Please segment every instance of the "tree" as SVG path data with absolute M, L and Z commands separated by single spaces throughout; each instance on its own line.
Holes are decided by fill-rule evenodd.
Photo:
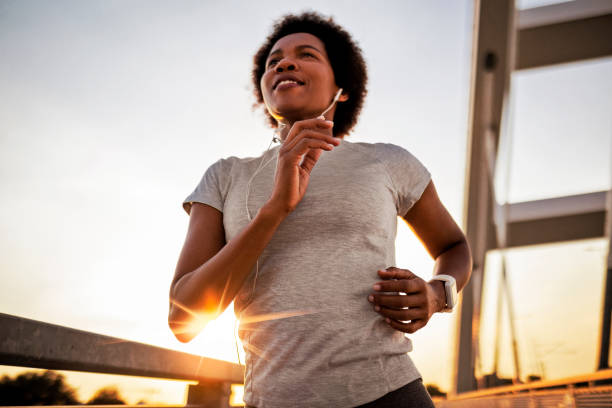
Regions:
M 4 375 L 0 381 L 0 405 L 73 405 L 80 404 L 75 395 L 75 390 L 65 382 L 64 376 L 53 371 L 46 371 L 41 373 L 36 371 L 30 371 L 18 375 L 14 378 Z
M 117 388 L 113 386 L 108 386 L 97 390 L 93 397 L 87 402 L 87 405 L 114 404 L 127 404 L 122 398 Z
M 527 377 L 527 382 L 531 382 L 540 381 L 542 380 L 542 377 L 540 375 L 532 374 Z

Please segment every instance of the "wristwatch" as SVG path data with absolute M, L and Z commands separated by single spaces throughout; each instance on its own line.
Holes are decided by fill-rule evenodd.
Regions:
M 452 312 L 457 302 L 457 295 L 456 282 L 455 278 L 449 275 L 434 275 L 431 280 L 439 280 L 444 282 L 445 293 L 446 297 L 446 303 L 445 307 L 441 312 Z

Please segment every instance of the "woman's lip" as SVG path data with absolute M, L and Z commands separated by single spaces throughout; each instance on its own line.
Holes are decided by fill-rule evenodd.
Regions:
M 296 82 L 289 82 L 287 83 L 282 83 L 276 86 L 275 90 L 282 90 L 300 86 L 302 85 Z

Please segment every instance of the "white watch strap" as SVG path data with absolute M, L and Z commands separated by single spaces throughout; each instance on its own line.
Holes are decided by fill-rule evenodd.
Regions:
M 449 275 L 436 275 L 432 277 L 432 280 L 439 280 L 444 282 L 445 293 L 446 299 L 446 303 L 445 308 L 441 311 L 446 312 L 452 312 L 457 302 L 457 295 L 456 282 L 455 278 Z

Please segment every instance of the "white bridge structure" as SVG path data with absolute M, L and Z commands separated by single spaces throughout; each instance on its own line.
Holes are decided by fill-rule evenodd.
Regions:
M 454 389 L 448 399 L 437 403 L 441 407 L 580 407 L 612 407 L 612 372 L 609 368 L 610 322 L 612 307 L 612 253 L 609 246 L 612 233 L 612 191 L 605 191 L 519 203 L 498 202 L 494 181 L 501 137 L 507 137 L 511 74 L 517 71 L 612 56 L 612 0 L 577 0 L 517 11 L 514 0 L 475 0 L 473 50 L 464 210 L 464 229 L 472 249 L 474 265 L 472 279 L 463 290 L 457 336 L 458 340 L 454 376 Z M 485 259 L 488 251 L 583 239 L 608 238 L 608 254 L 597 368 L 594 374 L 557 381 L 518 384 L 520 368 L 516 348 L 514 343 L 515 385 L 483 390 L 475 374 L 481 316 Z

